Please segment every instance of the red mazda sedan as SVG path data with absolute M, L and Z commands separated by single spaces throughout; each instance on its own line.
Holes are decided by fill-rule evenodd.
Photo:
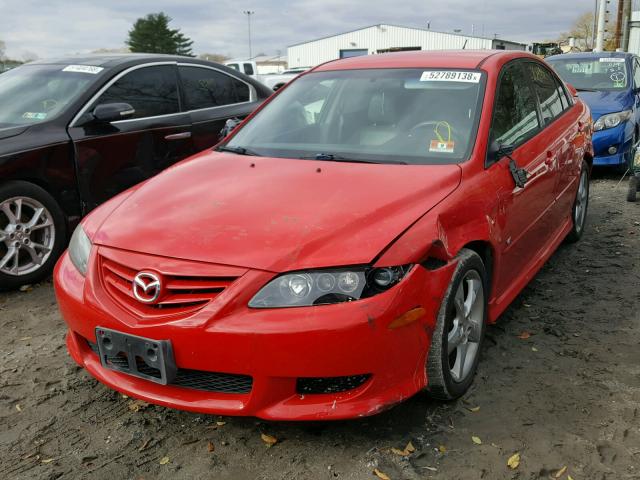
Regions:
M 121 392 L 160 405 L 200 412 L 289 420 L 334 419 L 375 414 L 426 388 L 437 399 L 456 399 L 468 389 L 476 372 L 486 324 L 494 322 L 562 242 L 579 240 L 585 226 L 592 152 L 590 111 L 544 62 L 524 52 L 461 51 L 404 53 L 352 58 L 323 64 L 285 86 L 213 151 L 202 152 L 108 201 L 83 220 L 55 271 L 56 294 L 69 331 L 67 341 L 71 356 L 101 382 Z

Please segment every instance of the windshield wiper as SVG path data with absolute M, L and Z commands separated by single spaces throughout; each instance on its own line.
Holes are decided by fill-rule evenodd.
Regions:
M 344 156 L 326 153 L 319 153 L 314 155 L 308 156 L 303 156 L 298 158 L 303 159 L 309 159 L 326 161 L 347 162 L 356 163 L 379 164 L 408 164 L 405 162 L 392 160 L 378 161 L 369 160 L 363 159 L 357 159 L 345 157 Z
M 254 156 L 260 156 L 259 154 L 251 150 L 244 147 L 235 147 L 225 146 L 221 146 L 216 149 L 216 151 L 227 152 L 229 152 L 241 155 Z
M 576 88 L 576 91 L 594 92 L 597 92 L 598 90 L 590 88 Z

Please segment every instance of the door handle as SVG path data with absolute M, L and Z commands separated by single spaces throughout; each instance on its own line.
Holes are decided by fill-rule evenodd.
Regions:
M 583 132 L 584 128 L 584 123 L 580 121 L 578 123 L 578 132 Z
M 186 139 L 191 137 L 191 132 L 180 132 L 182 133 L 170 134 L 165 136 L 164 139 L 169 141 L 174 140 Z

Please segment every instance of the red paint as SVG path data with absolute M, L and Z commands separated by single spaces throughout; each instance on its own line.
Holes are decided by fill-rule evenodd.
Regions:
M 480 68 L 487 73 L 487 84 L 478 136 L 470 160 L 459 165 L 425 166 L 354 164 L 237 156 L 229 153 L 202 152 L 104 204 L 82 222 L 94 245 L 86 278 L 81 277 L 65 253 L 56 268 L 55 281 L 60 308 L 69 327 L 68 348 L 74 359 L 100 381 L 126 394 L 159 404 L 191 411 L 279 419 L 335 419 L 374 414 L 416 393 L 426 385 L 425 361 L 440 303 L 455 267 L 455 254 L 466 245 L 483 243 L 491 253 L 492 288 L 489 303 L 490 322 L 495 320 L 559 245 L 571 227 L 571 209 L 582 159 L 592 157 L 590 112 L 580 100 L 552 124 L 512 153 L 521 168 L 529 170 L 531 179 L 523 189 L 515 189 L 506 160 L 484 167 L 497 75 L 504 63 L 523 56 L 537 63 L 537 58 L 521 52 L 443 52 L 398 54 L 354 58 L 325 64 L 317 70 L 404 67 Z M 431 271 L 417 264 L 399 285 L 384 293 L 359 301 L 327 306 L 259 310 L 246 307 L 251 297 L 277 273 L 296 269 L 374 263 L 377 267 L 421 262 L 430 256 L 446 264 Z M 95 341 L 94 329 L 97 325 L 150 338 L 171 340 L 179 368 L 251 375 L 254 380 L 251 394 L 221 394 L 161 385 L 103 368 L 85 340 Z M 187 308 L 170 315 L 131 308 L 108 292 L 102 269 L 104 258 L 133 270 L 151 270 L 166 278 L 190 277 L 231 278 L 224 288 L 196 308 Z M 300 395 L 295 392 L 296 377 L 365 375 L 373 375 L 364 385 L 342 394 Z M 416 308 L 424 308 L 425 316 L 398 328 L 388 328 L 397 318 Z

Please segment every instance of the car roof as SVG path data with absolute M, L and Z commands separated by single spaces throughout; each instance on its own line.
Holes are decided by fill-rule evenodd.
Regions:
M 160 62 L 172 61 L 206 63 L 213 63 L 191 57 L 175 55 L 134 53 L 123 53 L 121 54 L 98 54 L 78 55 L 46 59 L 39 60 L 29 63 L 32 65 L 57 65 L 64 64 L 95 66 L 106 68 L 116 67 L 127 64 L 138 63 L 145 63 L 157 61 Z
M 605 57 L 622 58 L 632 58 L 634 54 L 626 52 L 616 52 L 604 51 L 602 52 L 588 52 L 570 53 L 553 55 L 545 58 L 545 61 L 570 60 L 573 59 L 584 59 Z
M 440 50 L 438 51 L 422 51 L 400 52 L 361 56 L 331 61 L 316 67 L 314 71 L 387 68 L 452 68 L 475 69 L 490 58 L 497 60 L 503 60 L 521 57 L 538 59 L 535 56 L 519 50 Z

